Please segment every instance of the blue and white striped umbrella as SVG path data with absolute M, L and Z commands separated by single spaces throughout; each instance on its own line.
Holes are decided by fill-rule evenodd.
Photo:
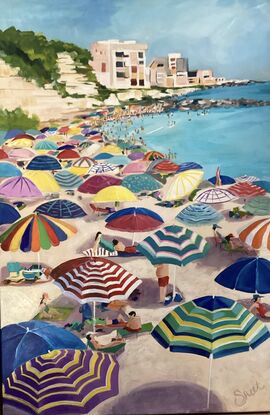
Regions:
M 35 209 L 35 212 L 42 213 L 51 216 L 55 218 L 66 219 L 71 219 L 76 218 L 83 217 L 87 215 L 85 211 L 77 204 L 69 200 L 62 199 L 58 199 L 56 200 L 50 201 L 42 204 Z
M 101 174 L 108 172 L 111 172 L 117 169 L 117 166 L 114 166 L 108 163 L 96 163 L 98 164 L 94 164 L 89 171 L 90 173 Z

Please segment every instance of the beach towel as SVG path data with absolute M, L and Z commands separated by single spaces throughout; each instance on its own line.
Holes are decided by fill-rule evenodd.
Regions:
M 95 252 L 92 247 L 84 251 L 83 252 L 84 255 L 90 257 L 114 257 L 118 256 L 118 252 L 116 251 L 111 252 L 105 249 L 106 248 L 99 247 Z

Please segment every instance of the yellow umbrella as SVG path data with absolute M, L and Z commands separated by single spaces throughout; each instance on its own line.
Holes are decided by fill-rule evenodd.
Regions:
M 37 170 L 26 170 L 23 176 L 31 180 L 37 187 L 41 192 L 49 193 L 54 192 L 59 192 L 60 188 L 58 184 L 53 175 L 45 171 Z
M 79 176 L 83 176 L 87 174 L 89 170 L 89 167 L 79 167 L 73 166 L 67 169 L 65 170 L 67 170 L 71 173 L 75 174 Z
M 5 144 L 6 146 L 14 148 L 31 148 L 33 145 L 33 140 L 25 138 L 20 138 L 22 139 L 13 140 L 6 143 Z
M 178 200 L 190 194 L 193 190 L 197 188 L 198 184 L 202 181 L 202 179 L 204 172 L 198 169 L 194 170 L 187 170 L 176 175 L 170 185 L 166 192 L 164 188 L 164 195 L 163 200 L 169 201 Z
M 75 135 L 80 134 L 81 132 L 81 128 L 79 127 L 73 127 L 69 129 L 68 134 L 72 136 Z
M 131 191 L 126 188 L 122 186 L 109 186 L 101 190 L 93 197 L 92 201 L 98 203 L 119 202 L 128 202 L 137 201 L 136 197 Z
M 103 151 L 107 153 L 118 155 L 122 154 L 122 152 L 121 148 L 116 145 L 108 145 L 103 147 Z

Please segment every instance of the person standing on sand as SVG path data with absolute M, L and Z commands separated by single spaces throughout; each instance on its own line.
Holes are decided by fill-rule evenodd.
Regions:
M 167 287 L 169 283 L 169 265 L 167 264 L 160 264 L 156 266 L 155 265 L 156 271 L 156 275 L 158 279 L 159 290 L 160 296 L 159 302 L 167 305 L 169 300 L 169 297 L 168 299 L 166 298 L 167 292 Z M 171 295 L 171 299 L 172 301 L 172 297 Z

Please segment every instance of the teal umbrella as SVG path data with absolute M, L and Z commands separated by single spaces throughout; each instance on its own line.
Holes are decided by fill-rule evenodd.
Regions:
M 258 196 L 251 199 L 244 205 L 244 209 L 248 212 L 252 213 L 254 215 L 265 216 L 270 215 L 270 197 L 264 196 Z
M 126 187 L 127 188 L 134 193 L 139 193 L 145 191 L 155 191 L 161 188 L 162 186 L 160 182 L 159 182 L 154 178 L 150 175 L 146 173 L 142 174 L 132 174 L 128 176 L 125 177 L 122 182 L 122 186 Z
M 117 155 L 109 158 L 109 163 L 115 165 L 127 165 L 131 163 L 131 160 L 126 156 Z
M 37 143 L 34 148 L 36 149 L 34 150 L 57 150 L 58 146 L 56 143 L 48 140 L 38 141 Z

